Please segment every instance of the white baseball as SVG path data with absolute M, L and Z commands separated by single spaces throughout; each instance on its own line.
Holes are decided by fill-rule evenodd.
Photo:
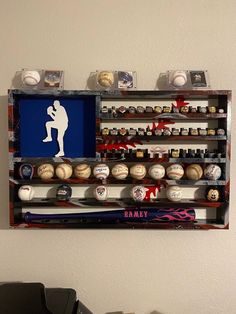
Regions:
M 146 173 L 146 167 L 142 164 L 137 164 L 133 165 L 130 169 L 130 174 L 132 178 L 136 179 L 141 180 L 145 177 Z
M 129 171 L 128 167 L 124 164 L 122 163 L 118 163 L 120 164 L 117 164 L 113 167 L 111 172 L 112 172 L 113 177 L 119 180 L 121 180 L 125 179 L 128 175 Z
M 29 185 L 24 185 L 20 187 L 18 191 L 18 197 L 23 201 L 29 201 L 33 199 L 35 194 L 35 191 L 33 187 Z
M 140 186 L 134 186 L 131 190 L 131 197 L 132 197 L 134 201 L 140 202 L 144 200 L 146 195 L 146 190 L 144 186 L 138 185 Z
M 40 178 L 44 180 L 48 180 L 52 178 L 54 174 L 54 168 L 52 164 L 46 163 L 41 165 L 40 165 L 37 170 L 37 173 Z
M 98 164 L 94 167 L 93 171 L 93 175 L 98 179 L 102 180 L 106 179 L 109 175 L 110 171 L 109 167 L 105 164 Z
M 177 202 L 181 200 L 183 196 L 182 189 L 178 186 L 171 186 L 167 188 L 166 193 L 167 198 L 172 201 Z
M 166 170 L 167 175 L 170 179 L 177 180 L 181 179 L 184 174 L 184 170 L 182 166 L 179 164 L 173 164 L 169 166 Z
M 106 186 L 102 185 L 101 186 L 97 186 L 94 190 L 94 197 L 98 200 L 106 200 L 108 196 L 108 190 Z
M 87 164 L 80 164 L 75 167 L 74 172 L 75 177 L 82 179 L 88 179 L 90 177 L 91 173 L 91 167 Z
M 155 180 L 157 180 L 163 178 L 165 175 L 165 168 L 160 164 L 155 164 L 150 167 L 148 172 L 150 177 L 154 179 Z
M 185 71 L 175 71 L 171 73 L 170 78 L 171 84 L 176 87 L 181 87 L 185 85 L 187 81 L 187 77 Z
M 108 71 L 101 71 L 103 72 L 99 72 L 98 77 L 98 82 L 100 86 L 105 87 L 111 87 L 113 85 L 114 81 L 114 76 L 112 72 Z
M 211 164 L 207 166 L 204 171 L 204 175 L 207 179 L 212 180 L 218 180 L 220 177 L 222 172 L 220 167 L 218 165 L 214 164 Z
M 40 75 L 38 71 L 30 71 L 26 70 L 22 72 L 22 77 L 21 75 L 22 81 L 24 85 L 33 86 L 37 85 L 40 81 Z
M 63 164 L 59 164 L 56 169 L 56 174 L 58 178 L 64 180 L 70 178 L 73 172 L 72 166 L 70 164 L 62 163 Z

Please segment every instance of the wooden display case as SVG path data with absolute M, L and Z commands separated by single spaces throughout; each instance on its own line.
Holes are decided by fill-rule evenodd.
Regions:
M 230 143 L 231 91 L 219 90 L 159 91 L 119 91 L 111 92 L 77 91 L 50 91 L 10 90 L 9 95 L 9 147 L 10 225 L 16 228 L 133 228 L 156 229 L 228 229 L 230 170 Z M 66 109 L 68 124 L 63 134 L 64 154 L 60 154 L 60 148 L 57 125 L 50 124 L 51 139 L 47 142 L 47 122 L 52 121 L 47 108 L 55 106 L 57 101 Z M 38 168 L 44 164 L 50 164 L 55 171 L 60 164 L 68 164 L 73 171 L 69 178 L 63 179 L 55 173 L 51 178 L 43 179 L 38 174 Z M 58 198 L 58 186 L 65 184 L 71 188 L 72 194 L 67 200 Z M 87 177 L 75 176 L 75 167 L 84 163 L 89 167 L 91 174 Z M 153 177 L 150 168 L 159 164 L 165 168 L 165 175 L 159 178 Z M 135 193 L 131 196 L 131 192 L 134 186 L 141 186 L 145 191 L 142 201 L 135 199 Z M 108 176 L 102 177 L 93 169 L 101 164 L 108 166 L 110 171 Z M 103 201 L 93 191 L 99 186 L 105 186 L 108 194 Z M 183 173 L 173 178 L 167 170 L 172 165 L 177 165 L 178 171 L 183 169 Z M 22 199 L 19 192 L 22 186 L 30 186 L 29 195 Z M 127 174 L 119 176 L 116 169 L 119 164 L 124 164 Z M 144 174 L 142 178 L 134 170 L 133 166 L 141 163 Z M 198 175 L 192 178 L 187 169 L 189 165 L 198 165 L 194 169 Z M 177 194 L 168 192 L 172 186 L 177 188 Z M 21 171 L 26 164 L 26 174 Z

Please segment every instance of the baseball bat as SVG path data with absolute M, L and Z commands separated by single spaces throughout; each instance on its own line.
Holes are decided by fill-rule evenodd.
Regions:
M 27 212 L 23 215 L 25 222 L 40 223 L 71 223 L 82 222 L 86 223 L 86 219 L 92 222 L 118 221 L 119 222 L 166 222 L 189 221 L 195 221 L 195 212 L 193 208 L 166 208 L 154 209 L 144 208 L 142 209 L 125 209 L 119 210 L 103 211 L 84 213 L 53 214 L 36 214 Z

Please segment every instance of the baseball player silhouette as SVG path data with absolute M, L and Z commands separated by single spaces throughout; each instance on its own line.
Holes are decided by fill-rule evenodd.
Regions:
M 47 135 L 45 139 L 43 139 L 43 142 L 50 142 L 54 139 L 52 139 L 51 130 L 52 128 L 57 129 L 57 141 L 59 146 L 59 150 L 57 154 L 54 156 L 57 157 L 64 156 L 64 135 L 68 127 L 68 118 L 67 113 L 65 109 L 60 103 L 58 100 L 54 100 L 53 106 L 49 106 L 47 109 L 47 113 L 52 119 L 52 121 L 47 121 L 45 125 L 46 129 Z

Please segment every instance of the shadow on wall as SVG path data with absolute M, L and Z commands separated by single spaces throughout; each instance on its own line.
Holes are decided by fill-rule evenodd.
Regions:
M 17 71 L 15 75 L 12 80 L 12 87 L 10 87 L 16 89 L 18 88 L 22 88 L 22 81 L 21 77 L 22 71 Z
M 8 155 L 8 97 L 7 95 L 3 96 L 4 95 L 0 96 L 0 135 L 1 133 L 0 142 L 1 163 L 0 166 L 0 178 L 1 194 L 0 217 L 1 217 L 0 222 L 0 229 L 8 229 L 9 225 L 8 194 L 9 193 L 8 186 Z
M 168 89 L 167 82 L 167 74 L 165 73 L 160 73 L 160 74 L 156 82 L 156 86 L 155 89 L 163 90 L 167 90 Z
M 91 90 L 96 90 L 96 86 L 97 72 L 91 72 L 90 75 L 87 80 L 87 84 L 86 88 L 90 89 Z

